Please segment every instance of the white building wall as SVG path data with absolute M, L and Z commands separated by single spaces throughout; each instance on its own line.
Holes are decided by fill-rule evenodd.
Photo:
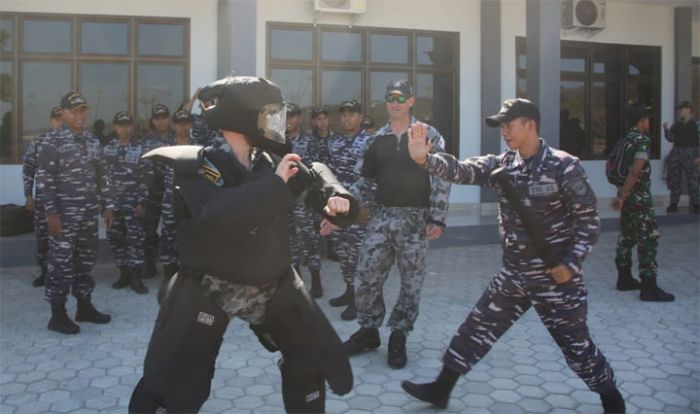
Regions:
M 318 24 L 331 24 L 408 29 L 459 32 L 460 36 L 460 152 L 461 157 L 480 153 L 480 136 L 481 132 L 480 103 L 480 2 L 472 0 L 432 0 L 428 2 L 421 0 L 367 0 L 367 12 L 359 16 L 353 21 L 351 16 L 325 14 L 318 20 Z M 313 0 L 258 0 L 257 64 L 258 76 L 264 76 L 266 72 L 266 28 L 267 22 L 313 23 Z M 479 189 L 474 186 L 452 186 L 451 203 L 474 203 L 479 201 Z
M 658 46 L 662 47 L 661 54 L 661 122 L 674 122 L 674 55 L 673 44 L 674 8 L 657 5 L 607 2 L 607 27 L 599 32 L 589 33 L 577 31 L 562 31 L 562 40 L 571 40 L 592 42 Z M 525 0 L 503 0 L 501 25 L 502 41 L 502 99 L 514 97 L 516 92 L 515 57 L 515 36 L 526 36 L 526 7 Z M 616 189 L 607 182 L 604 171 L 604 160 L 582 162 L 596 194 L 600 198 L 610 198 L 615 196 Z M 663 159 L 673 146 L 661 137 L 661 160 L 652 160 L 652 192 L 654 196 L 667 196 L 669 191 L 661 178 L 663 167 Z
M 1 0 L 0 5 L 0 12 L 51 13 L 132 16 L 190 18 L 190 97 L 198 87 L 216 79 L 217 55 L 216 51 L 217 37 L 217 0 L 59 0 Z M 0 204 L 10 203 L 23 204 L 24 200 L 20 165 L 0 165 Z

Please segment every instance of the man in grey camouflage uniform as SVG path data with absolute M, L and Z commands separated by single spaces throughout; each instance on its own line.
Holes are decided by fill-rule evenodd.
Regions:
M 360 126 L 363 118 L 362 105 L 354 99 L 340 103 L 339 110 L 341 117 L 341 125 L 345 131 L 345 135 L 336 135 L 326 140 L 326 150 L 322 160 L 334 173 L 342 185 L 346 188 L 351 188 L 359 178 L 354 169 L 362 156 L 362 151 L 370 137 Z M 341 314 L 342 320 L 352 320 L 356 318 L 355 292 L 355 276 L 357 265 L 359 249 L 366 232 L 366 220 L 368 215 L 368 210 L 365 206 L 364 220 L 365 222 L 354 224 L 344 229 L 338 229 L 329 235 L 339 260 L 344 282 L 347 290 L 340 296 L 329 300 L 330 305 L 335 307 L 346 306 L 346 308 Z M 323 229 L 325 223 L 321 223 Z
M 459 161 L 450 154 L 429 154 L 430 145 L 425 142 L 426 127 L 420 124 L 412 128 L 409 146 L 413 160 L 428 172 L 456 183 L 495 187 L 499 197 L 499 218 L 501 241 L 504 250 L 503 267 L 491 282 L 452 340 L 443 357 L 443 368 L 436 381 L 422 385 L 404 381 L 401 386 L 413 396 L 441 408 L 446 408 L 450 393 L 459 377 L 469 372 L 491 347 L 530 307 L 534 308 L 562 351 L 568 364 L 592 391 L 599 393 L 606 413 L 624 412 L 625 404 L 616 386 L 613 371 L 590 337 L 586 321 L 587 311 L 587 291 L 582 279 L 582 263 L 597 240 L 600 228 L 595 195 L 577 158 L 547 145 L 539 136 L 540 111 L 535 104 L 525 99 L 506 100 L 499 113 L 486 119 L 487 126 L 500 128 L 505 141 L 510 150 L 500 155 L 488 155 Z M 517 195 L 537 219 L 536 225 L 542 230 L 545 243 L 559 264 L 549 267 L 538 254 L 528 231 L 501 187 L 495 185 L 491 173 L 499 167 L 503 168 Z
M 675 108 L 679 114 L 678 120 L 669 128 L 668 122 L 663 124 L 665 139 L 674 144 L 667 160 L 668 182 L 670 189 L 670 203 L 666 213 L 678 213 L 678 204 L 681 193 L 682 178 L 684 174 L 687 182 L 690 205 L 690 211 L 694 214 L 700 214 L 700 204 L 697 167 L 693 163 L 700 155 L 699 149 L 700 143 L 700 121 L 694 120 L 692 104 L 688 101 L 682 101 Z
M 90 273 L 96 259 L 98 236 L 97 216 L 103 211 L 107 229 L 111 228 L 114 208 L 112 192 L 105 171 L 106 167 L 100 142 L 90 131 L 83 129 L 88 109 L 85 99 L 79 93 L 71 92 L 63 97 L 61 102 L 63 127 L 49 132 L 42 144 L 38 163 L 37 184 L 43 198 L 49 236 L 49 252 L 45 296 L 51 304 L 52 315 L 47 328 L 66 334 L 78 334 L 79 328 L 67 315 L 65 305 L 67 295 L 70 290 L 79 302 L 75 318 L 79 321 L 98 323 L 107 323 L 111 320 L 110 316 L 98 312 L 91 303 L 91 296 L 95 283 Z
M 304 263 L 309 269 L 311 276 L 311 285 L 310 292 L 314 298 L 322 297 L 322 286 L 320 278 L 321 263 L 320 258 L 320 238 L 319 229 L 320 217 L 306 206 L 297 204 L 293 207 L 292 214 L 293 227 L 290 228 L 290 241 L 292 248 L 293 264 L 301 276 L 301 267 Z M 314 137 L 303 130 L 301 123 L 301 109 L 295 104 L 290 102 L 287 106 L 287 141 L 291 143 L 291 152 L 300 156 L 303 163 L 311 168 L 311 162 L 319 162 L 321 157 L 321 149 L 319 141 Z
M 150 179 L 150 168 L 141 157 L 144 153 L 143 145 L 137 141 L 134 135 L 134 118 L 128 111 L 120 111 L 115 114 L 112 122 L 116 135 L 103 149 L 104 156 L 107 167 L 107 175 L 114 190 L 115 206 L 113 225 L 107 232 L 107 239 L 114 254 L 116 264 L 120 272 L 120 277 L 111 285 L 115 289 L 121 289 L 130 286 L 135 293 L 144 294 L 149 291 L 143 284 L 142 277 L 144 262 L 143 250 L 145 205 L 147 198 L 147 185 Z
M 192 119 L 192 124 L 190 134 L 192 143 L 195 145 L 208 146 L 212 144 L 219 134 L 217 130 L 209 127 L 203 117 L 204 108 L 208 107 L 212 102 L 206 100 L 206 98 L 201 93 L 203 88 L 198 88 L 183 109 L 191 113 Z M 201 103 L 199 104 L 202 114 L 195 114 L 193 111 L 194 104 L 198 99 Z
M 412 329 L 419 312 L 419 301 L 426 270 L 426 254 L 429 240 L 434 240 L 440 237 L 445 226 L 450 188 L 450 183 L 438 177 L 432 177 L 412 162 L 408 152 L 408 128 L 418 121 L 409 113 L 415 102 L 411 86 L 404 79 L 388 83 L 385 99 L 390 121 L 367 141 L 362 157 L 355 169 L 361 177 L 350 190 L 367 206 L 372 182 L 376 181 L 376 208 L 371 211 L 366 235 L 363 241 L 357 269 L 359 284 L 355 297 L 360 327 L 345 343 L 346 349 L 350 355 L 380 346 L 379 329 L 384 319 L 385 311 L 383 288 L 392 265 L 396 261 L 401 277 L 401 285 L 398 299 L 387 324 L 392 331 L 388 346 L 388 365 L 394 368 L 402 368 L 406 363 L 406 336 Z M 433 143 L 433 151 L 442 151 L 445 144 L 443 138 L 436 129 L 429 127 L 428 139 Z
M 25 208 L 29 211 L 34 213 L 34 229 L 37 245 L 36 259 L 40 269 L 40 275 L 32 281 L 34 287 L 44 286 L 47 269 L 47 257 L 49 248 L 47 226 L 41 194 L 35 186 L 35 179 L 38 167 L 38 156 L 42 143 L 48 133 L 44 133 L 33 139 L 29 144 L 23 158 L 23 177 L 25 201 Z M 59 105 L 51 109 L 49 122 L 50 126 L 49 132 L 61 126 L 61 109 Z

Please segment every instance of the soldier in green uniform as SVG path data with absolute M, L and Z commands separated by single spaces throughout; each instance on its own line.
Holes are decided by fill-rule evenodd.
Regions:
M 618 270 L 618 290 L 635 290 L 640 284 L 632 277 L 632 248 L 637 245 L 641 285 L 640 300 L 645 301 L 656 301 L 667 302 L 674 301 L 674 296 L 658 287 L 656 282 L 657 274 L 657 246 L 659 236 L 650 187 L 650 177 L 651 169 L 649 161 L 651 153 L 651 141 L 649 135 L 649 113 L 643 105 L 634 105 L 627 110 L 627 118 L 630 128 L 623 139 L 629 140 L 632 145 L 628 145 L 624 157 L 624 162 L 630 170 L 623 185 L 618 188 L 618 195 L 613 202 L 613 209 L 621 211 L 620 234 L 618 238 L 615 262 Z

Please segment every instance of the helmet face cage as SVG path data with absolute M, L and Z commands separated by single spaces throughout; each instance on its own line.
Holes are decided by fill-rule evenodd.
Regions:
M 276 143 L 283 144 L 285 143 L 286 122 L 286 104 L 282 102 L 283 103 L 274 103 L 265 105 L 261 107 L 258 113 L 258 123 L 257 121 L 258 130 L 261 136 Z

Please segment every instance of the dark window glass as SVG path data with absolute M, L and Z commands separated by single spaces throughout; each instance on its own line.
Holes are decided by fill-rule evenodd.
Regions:
M 13 24 L 13 19 L 0 19 L 0 52 L 12 52 L 13 50 L 14 35 Z
M 561 50 L 561 71 L 568 72 L 586 72 L 586 48 L 570 47 L 562 45 Z
M 350 32 L 328 32 L 323 32 L 321 36 L 322 42 L 322 61 L 362 62 L 362 34 Z
M 313 87 L 313 74 L 312 70 L 304 69 L 271 69 L 271 79 L 280 86 L 284 100 L 287 102 L 295 103 L 302 107 L 308 107 L 312 105 Z
M 128 23 L 96 22 L 82 22 L 81 27 L 81 53 L 93 54 L 128 55 Z
M 70 53 L 72 49 L 71 21 L 45 20 L 24 20 L 22 34 L 22 49 L 24 52 L 41 53 Z
M 143 55 L 170 56 L 180 56 L 184 54 L 184 26 L 171 24 L 151 24 L 142 23 L 138 25 L 138 54 Z
M 80 67 L 80 90 L 90 106 L 88 121 L 91 129 L 95 120 L 102 119 L 107 126 L 111 124 L 111 120 L 116 112 L 128 109 L 129 67 L 127 63 L 82 63 Z M 104 81 L 109 78 L 109 82 Z
M 424 65 L 433 65 L 450 66 L 454 64 L 453 42 L 451 38 L 443 37 L 434 37 L 418 36 L 416 42 L 416 56 L 417 64 Z
M 622 58 L 620 54 L 619 48 L 603 47 L 594 51 L 593 56 L 593 72 L 600 74 L 609 74 L 616 75 L 620 73 L 621 61 Z
M 583 156 L 586 146 L 586 95 L 586 82 L 579 80 L 562 80 L 560 86 L 560 148 L 570 153 L 579 157 Z
M 597 81 L 592 83 L 591 94 L 591 120 L 590 124 L 591 136 L 591 158 L 602 158 L 611 151 L 618 139 L 624 132 L 622 128 L 623 122 L 619 99 L 622 93 L 619 81 Z
M 323 70 L 321 74 L 321 86 L 322 104 L 330 106 L 340 104 L 343 100 L 354 99 L 361 101 L 362 97 L 362 73 L 358 71 L 328 70 Z
M 413 108 L 413 113 L 417 118 L 426 122 L 438 129 L 445 139 L 447 152 L 452 152 L 456 150 L 454 143 L 456 135 L 453 129 L 454 99 L 455 86 L 452 74 L 437 74 L 419 73 L 416 77 L 416 90 L 415 88 L 416 101 Z
M 628 73 L 631 75 L 654 75 L 657 73 L 656 68 L 656 54 L 643 50 L 635 48 L 631 48 L 628 52 Z
M 526 39 L 522 37 L 518 37 L 516 40 L 516 69 L 527 70 L 527 46 Z
M 13 96 L 13 66 L 11 61 L 0 61 L 0 116 L 2 117 L 0 120 L 0 161 L 5 162 L 10 161 L 12 156 L 12 136 Z
M 59 62 L 29 62 L 25 61 L 22 65 L 21 74 L 22 104 L 21 112 L 23 129 L 22 138 L 23 146 L 20 152 L 24 154 L 24 148 L 31 139 L 47 130 L 49 117 L 51 108 L 59 104 L 62 96 L 73 89 L 71 82 L 71 64 Z M 88 105 L 93 104 L 88 101 Z
M 516 96 L 520 98 L 526 98 L 527 96 L 527 79 L 524 77 L 518 77 L 516 87 Z
M 180 65 L 154 64 L 139 64 L 137 67 L 137 116 L 141 119 L 149 119 L 151 108 L 157 104 L 165 104 L 169 109 L 172 114 L 185 100 L 184 85 L 184 66 Z
M 313 56 L 313 35 L 311 31 L 305 30 L 296 30 L 276 29 L 271 31 L 271 46 L 270 55 L 272 59 L 283 60 L 312 60 Z
M 377 63 L 407 64 L 409 58 L 408 37 L 404 35 L 396 35 L 374 34 L 371 37 L 371 54 L 370 59 L 372 63 Z
M 396 72 L 374 71 L 370 73 L 370 98 L 369 107 L 365 109 L 366 114 L 372 117 L 375 122 L 375 124 L 378 128 L 385 124 L 388 118 L 386 110 L 385 99 L 387 85 L 393 80 L 409 79 L 409 75 L 408 72 Z

